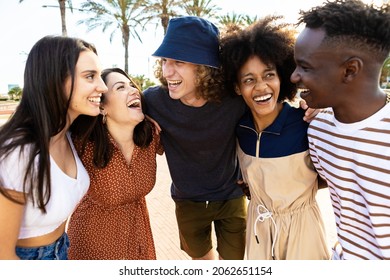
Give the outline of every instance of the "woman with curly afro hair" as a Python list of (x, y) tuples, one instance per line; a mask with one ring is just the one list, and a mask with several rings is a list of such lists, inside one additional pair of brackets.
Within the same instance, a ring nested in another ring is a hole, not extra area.
[(246, 258), (251, 259), (322, 259), (329, 259), (329, 255), (321, 213), (316, 201), (319, 179), (309, 156), (307, 134), (308, 123), (303, 120), (304, 110), (290, 105), (296, 95), (296, 87), (289, 79), (295, 68), (294, 57), (294, 32), (285, 24), (277, 23), (281, 17), (267, 16), (243, 30), (235, 30), (223, 36), (221, 40), (221, 57), (227, 88), (242, 96), (250, 110), (242, 117), (236, 129), (236, 133), (238, 141), (237, 150), (243, 180), (248, 184), (251, 197), (248, 208), (246, 244)]

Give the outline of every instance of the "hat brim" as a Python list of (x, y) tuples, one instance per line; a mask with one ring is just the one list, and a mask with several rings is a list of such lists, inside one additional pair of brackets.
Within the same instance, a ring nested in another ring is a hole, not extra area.
[(164, 41), (160, 46), (151, 56), (157, 57), (161, 57), (190, 63), (194, 64), (203, 65), (215, 68), (219, 68), (220, 64), (218, 60), (215, 59), (218, 54), (212, 53), (210, 51), (206, 51), (198, 50), (197, 53), (190, 52), (186, 49), (175, 46), (173, 48), (172, 44), (166, 44)]

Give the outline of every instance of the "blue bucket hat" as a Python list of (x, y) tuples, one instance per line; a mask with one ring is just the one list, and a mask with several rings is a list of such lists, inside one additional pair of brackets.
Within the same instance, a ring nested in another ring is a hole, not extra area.
[(208, 21), (199, 17), (193, 16), (187, 16), (183, 17), (173, 18), (169, 21), (166, 34), (160, 46), (151, 56), (161, 57), (208, 66), (216, 68), (220, 67), (219, 56), (219, 33), (218, 29), (215, 25)]

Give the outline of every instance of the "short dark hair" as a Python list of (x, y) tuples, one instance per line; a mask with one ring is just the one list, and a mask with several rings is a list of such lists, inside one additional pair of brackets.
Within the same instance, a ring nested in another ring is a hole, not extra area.
[(287, 24), (276, 23), (284, 17), (281, 16), (266, 16), (251, 25), (245, 29), (241, 30), (235, 30), (221, 37), (221, 56), (222, 66), (224, 74), (226, 86), (228, 91), (234, 93), (234, 86), (238, 83), (237, 76), (238, 72), (248, 59), (253, 56), (257, 56), (266, 64), (271, 64), (275, 66), (281, 82), (280, 95), (279, 93), (278, 102), (285, 100), (293, 100), (296, 95), (296, 85), (290, 81), (290, 77), (294, 70), (296, 65), (294, 59), (294, 44), (295, 40), (293, 28), (289, 29)]
[(337, 0), (335, 1), (326, 1), (323, 5), (315, 7), (307, 11), (300, 11), (300, 17), (297, 24), (305, 23), (307, 28), (322, 28), (326, 34), (323, 42), (338, 45), (343, 45), (347, 44), (349, 47), (369, 53), (372, 57), (376, 57), (379, 61), (383, 61), (389, 55), (390, 47), (390, 15), (389, 4), (384, 4), (378, 8), (372, 4), (366, 4), (358, 0)]

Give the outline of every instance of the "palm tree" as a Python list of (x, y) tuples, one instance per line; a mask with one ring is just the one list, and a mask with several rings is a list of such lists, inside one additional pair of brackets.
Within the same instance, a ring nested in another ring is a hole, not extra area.
[(105, 32), (109, 27), (113, 27), (113, 30), (110, 36), (110, 42), (111, 42), (117, 30), (121, 30), (122, 41), (125, 51), (124, 60), (125, 58), (124, 69), (127, 73), (128, 71), (129, 43), (130, 36), (137, 39), (142, 43), (142, 41), (136, 29), (139, 26), (143, 27), (142, 23), (143, 19), (141, 16), (141, 8), (145, 1), (146, 0), (111, 0), (99, 1), (103, 3), (99, 3), (89, 0), (81, 4), (81, 8), (95, 14), (92, 16), (78, 21), (78, 25), (85, 23), (88, 27), (87, 31), (90, 31), (98, 27), (102, 27), (102, 31)]
[(187, 0), (183, 2), (183, 8), (189, 16), (190, 15), (201, 17), (214, 18), (216, 17), (218, 12), (218, 11), (222, 9), (213, 4), (211, 0)]
[(152, 86), (156, 85), (155, 82), (154, 82), (148, 78), (145, 77), (145, 75), (132, 75), (132, 78), (135, 83), (143, 90), (144, 90)]
[(217, 17), (218, 21), (219, 28), (222, 34), (223, 33), (227, 33), (232, 32), (236, 30), (242, 29), (243, 26), (245, 26), (243, 22), (243, 16), (239, 14), (232, 12), (232, 14), (228, 14), (220, 16)]
[(20, 86), (16, 86), (12, 88), (8, 91), (8, 94), (11, 100), (15, 100), (17, 101), (21, 99), (22, 93), (22, 88), (18, 87)]
[(256, 21), (257, 21), (257, 16), (256, 16), (252, 18), (251, 17), (247, 15), (237, 14), (233, 12), (232, 14), (228, 14), (220, 16), (217, 17), (218, 21), (218, 24), (222, 34), (226, 33), (233, 32), (236, 30), (242, 29)]
[[(61, 17), (62, 34), (63, 36), (67, 36), (66, 19), (65, 12), (68, 7), (72, 13), (73, 11), (72, 1), (70, 0), (58, 0), (58, 4), (60, 9)], [(21, 3), (25, 0), (19, 0), (19, 3)], [(67, 8), (66, 4), (68, 4), (68, 6)]]
[[(170, 18), (180, 16), (179, 7), (183, 5), (183, 0), (146, 0), (143, 5), (144, 7), (142, 13), (148, 15), (143, 18), (147, 21), (145, 22), (150, 22), (155, 19), (159, 20), (164, 31), (164, 35), (166, 34), (168, 23)], [(184, 0), (185, 2), (189, 0)]]
[(243, 15), (243, 16), (242, 20), (244, 25), (248, 26), (257, 21), (258, 20), (257, 16), (251, 17), (248, 15)]

